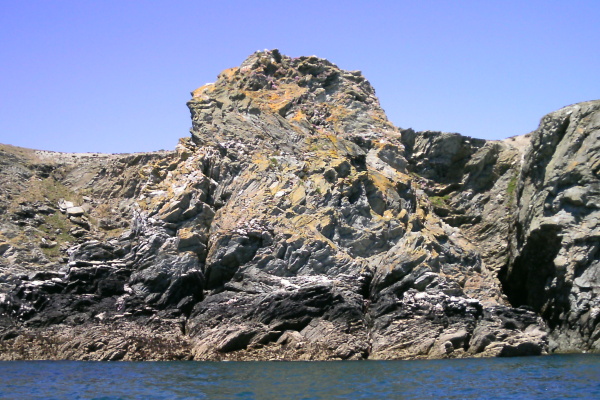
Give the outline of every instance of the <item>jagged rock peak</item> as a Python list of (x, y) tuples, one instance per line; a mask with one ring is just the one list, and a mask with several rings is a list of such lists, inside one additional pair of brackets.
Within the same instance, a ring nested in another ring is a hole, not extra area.
[[(244, 61), (240, 67), (240, 72), (250, 78), (258, 75), (258, 79), (267, 78), (257, 88), (264, 88), (273, 89), (275, 79), (280, 83), (296, 83), (302, 87), (319, 87), (326, 88), (334, 83), (339, 78), (346, 79), (361, 84), (360, 88), (368, 95), (374, 95), (375, 93), (372, 87), (359, 71), (343, 71), (330, 61), (314, 56), (305, 56), (297, 58), (292, 58), (281, 54), (276, 50), (256, 52)], [(258, 90), (249, 85), (248, 90)], [(249, 83), (253, 84), (260, 83), (255, 80)]]
[[(276, 90), (278, 84), (293, 84), (301, 87), (305, 87), (315, 90), (319, 88), (330, 89), (341, 80), (349, 80), (358, 84), (364, 96), (357, 97), (374, 96), (375, 92), (371, 85), (362, 75), (361, 71), (345, 71), (340, 69), (334, 64), (327, 60), (313, 56), (306, 56), (295, 58), (283, 55), (276, 49), (274, 50), (257, 51), (246, 59), (240, 66), (223, 71), (219, 76), (219, 80), (238, 83), (238, 88), (252, 91), (265, 90)], [(191, 93), (193, 97), (197, 97), (203, 92), (203, 87)]]
[[(255, 52), (239, 66), (222, 72), (215, 83), (205, 85), (192, 92), (192, 98), (188, 103), (193, 119), (192, 136), (197, 143), (207, 144), (216, 140), (240, 139), (246, 141), (262, 137), (265, 132), (270, 142), (284, 142), (289, 145), (291, 141), (298, 142), (299, 138), (317, 135), (358, 135), (362, 137), (382, 137), (389, 132), (397, 132), (396, 128), (388, 121), (371, 85), (362, 75), (360, 71), (343, 71), (331, 62), (314, 56), (294, 58), (283, 55), (277, 50)], [(285, 137), (275, 137), (274, 131), (280, 131), (291, 133)]]

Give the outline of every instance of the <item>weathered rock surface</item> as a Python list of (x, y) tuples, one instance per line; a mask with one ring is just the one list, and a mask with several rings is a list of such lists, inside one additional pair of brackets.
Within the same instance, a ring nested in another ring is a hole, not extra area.
[(550, 349), (561, 351), (600, 350), (600, 230), (600, 102), (595, 101), (566, 107), (543, 118), (539, 128), (532, 137), (531, 145), (526, 152), (516, 191), (518, 210), (509, 244), (509, 259), (500, 276), (511, 304), (529, 306), (542, 315), (551, 328)]
[(348, 72), (319, 57), (288, 58), (275, 50), (254, 53), (239, 67), (222, 72), (216, 82), (195, 90), (189, 103), (193, 125), (190, 138), (181, 140), (175, 151), (128, 155), (64, 154), (1, 146), (0, 154), (0, 359), (63, 359), (116, 360), (182, 359), (215, 360), (285, 359), (302, 360), (429, 358), (530, 355), (558, 351), (598, 350), (600, 343), (600, 308), (597, 297), (600, 281), (598, 210), (600, 206), (598, 130), (600, 101), (571, 106), (545, 117), (537, 132), (501, 141), (485, 141), (447, 133), (400, 130), (388, 122), (371, 86), (359, 71)]

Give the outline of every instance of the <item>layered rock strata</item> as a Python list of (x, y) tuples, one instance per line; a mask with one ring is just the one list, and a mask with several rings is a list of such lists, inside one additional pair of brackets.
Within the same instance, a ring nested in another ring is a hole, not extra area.
[(74, 155), (1, 147), (0, 288), (0, 359), (158, 360), (163, 359), (227, 360), (265, 360), (396, 359), (528, 355), (559, 351), (599, 350), (600, 340), (598, 292), (598, 216), (599, 200), (598, 101), (571, 106), (543, 118), (539, 131), (501, 141), (487, 141), (439, 132), (417, 132), (395, 128), (387, 119), (369, 83), (359, 71), (345, 71), (318, 57), (288, 58), (276, 50), (253, 53), (240, 67), (221, 72), (216, 82), (195, 90), (189, 103), (193, 125), (190, 138), (181, 140), (175, 151), (126, 155)]

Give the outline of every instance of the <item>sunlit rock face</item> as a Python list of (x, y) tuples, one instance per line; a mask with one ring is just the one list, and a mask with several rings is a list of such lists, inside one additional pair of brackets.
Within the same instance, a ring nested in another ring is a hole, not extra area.
[(388, 121), (370, 84), (359, 71), (343, 71), (329, 61), (314, 57), (289, 58), (274, 50), (254, 53), (238, 67), (222, 72), (216, 81), (193, 91), (189, 106), (192, 119), (191, 137), (181, 140), (175, 151), (125, 155), (72, 155), (1, 146), (0, 283), (0, 359), (48, 358), (53, 359), (136, 360), (158, 359), (237, 360), (396, 359), (526, 355), (558, 350), (597, 350), (599, 345), (598, 273), (598, 124), (598, 102), (582, 103), (546, 116), (537, 132), (500, 141), (474, 139), (455, 134), (396, 128)]

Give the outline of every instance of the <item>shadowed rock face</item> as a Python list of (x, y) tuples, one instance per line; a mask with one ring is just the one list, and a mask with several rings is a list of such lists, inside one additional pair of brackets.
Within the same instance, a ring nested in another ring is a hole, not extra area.
[(600, 281), (598, 270), (598, 123), (597, 102), (583, 103), (546, 116), (539, 130), (526, 136), (491, 142), (447, 133), (398, 129), (388, 122), (370, 84), (358, 71), (348, 72), (319, 57), (288, 58), (276, 50), (253, 53), (240, 67), (221, 72), (217, 81), (195, 90), (189, 103), (193, 124), (190, 138), (181, 140), (175, 151), (131, 155), (61, 154), (2, 146), (0, 178), (0, 359), (62, 358), (105, 360), (175, 359), (219, 360), (284, 359), (361, 359), (434, 358), (541, 354), (553, 350), (597, 350), (599, 345), (597, 292)]
[(600, 102), (595, 101), (566, 107), (543, 118), (524, 157), (524, 163), (517, 186), (518, 213), (513, 234), (510, 240), (510, 258), (501, 275), (504, 288), (512, 304), (529, 304), (546, 319), (552, 329), (550, 348), (565, 351), (598, 350), (600, 346), (599, 252), (600, 234)]

